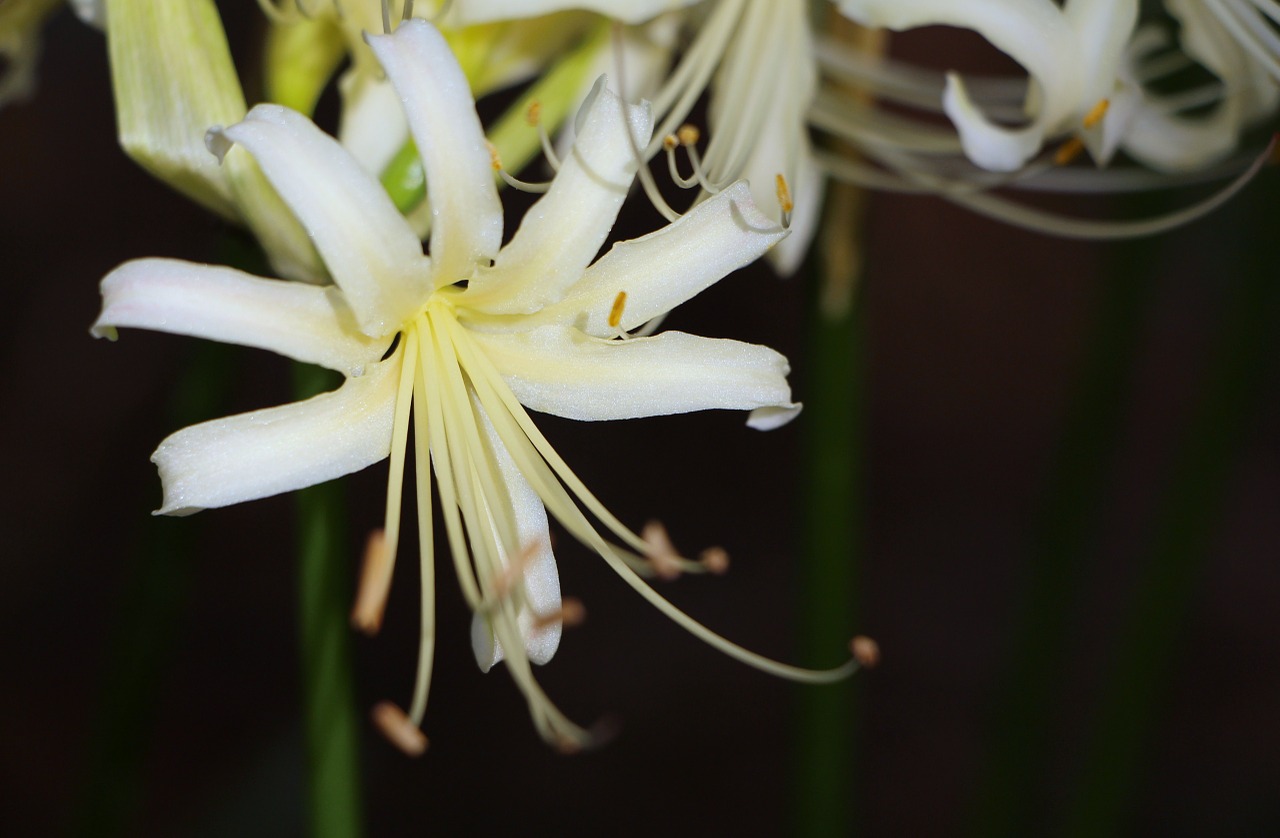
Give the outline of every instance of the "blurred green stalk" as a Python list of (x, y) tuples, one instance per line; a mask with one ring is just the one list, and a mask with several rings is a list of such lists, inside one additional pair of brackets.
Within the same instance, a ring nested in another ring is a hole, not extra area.
[[(106, 679), (96, 705), (98, 709), (88, 753), (87, 781), (74, 808), (72, 834), (90, 836), (131, 835), (135, 816), (145, 793), (145, 761), (151, 749), (162, 684), (174, 661), (193, 573), (192, 557), (203, 519), (158, 517), (145, 520), (122, 593), (106, 660)], [(215, 343), (202, 343), (193, 348), (165, 413), (164, 428), (184, 427), (215, 416), (226, 399), (231, 380), (230, 347)]]
[[(359, 724), (354, 692), (350, 630), (348, 620), (351, 595), (343, 490), (339, 481), (332, 481), (296, 492), (298, 530), (300, 639), (309, 789), (310, 834), (323, 838), (346, 838), (362, 834), (362, 799), (359, 763)], [(305, 399), (333, 388), (338, 382), (336, 374), (313, 365), (294, 365), (295, 396)]]
[[(864, 547), (865, 326), (862, 306), (853, 302), (855, 263), (840, 266), (824, 265), (826, 276), (811, 268), (791, 281), (808, 283), (809, 304), (806, 316), (805, 374), (802, 450), (801, 500), (803, 535), (798, 615), (802, 663), (815, 666), (830, 666), (833, 647), (855, 635), (859, 619), (858, 583)], [(793, 833), (799, 836), (852, 835), (857, 808), (855, 748), (861, 675), (833, 685), (798, 687), (793, 805)], [(829, 286), (832, 270), (842, 272), (838, 280), (849, 284), (841, 305), (830, 305)]]
[(1167, 687), (1197, 589), (1226, 505), (1231, 480), (1266, 383), (1272, 379), (1280, 352), (1276, 337), (1280, 314), (1280, 294), (1271, 229), (1280, 189), (1273, 172), (1268, 172), (1231, 209), (1204, 225), (1199, 241), (1219, 257), (1215, 279), (1222, 278), (1229, 294), (1218, 328), (1203, 384), (1158, 511), (1141, 578), (1109, 668), (1110, 674), (1086, 754), (1082, 781), (1067, 822), (1066, 835), (1105, 836), (1129, 833), (1131, 815), (1152, 735), (1160, 718), (1160, 696)]
[[(1109, 247), (1080, 375), (1074, 385), (1041, 510), (1033, 526), (1023, 590), (1011, 635), (1014, 645), (997, 693), (989, 725), (989, 748), (968, 832), (980, 836), (1019, 836), (1029, 834), (1049, 803), (1044, 797), (1045, 769), (1061, 707), (1058, 698), (1072, 631), (1071, 619), (1092, 566), (1103, 511), (1108, 503), (1112, 472), (1130, 402), (1135, 368), (1163, 239), (1140, 239)], [(1127, 210), (1139, 213), (1142, 203), (1135, 201)]]

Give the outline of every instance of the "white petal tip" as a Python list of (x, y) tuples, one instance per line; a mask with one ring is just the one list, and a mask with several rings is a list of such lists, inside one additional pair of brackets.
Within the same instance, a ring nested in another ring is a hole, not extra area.
[(166, 505), (159, 509), (152, 511), (152, 516), (158, 517), (162, 516), (167, 517), (187, 517), (204, 510), (202, 507), (194, 507), (170, 506)]
[(471, 637), (473, 651), (479, 669), (484, 673), (488, 673), (496, 663), (500, 662), (504, 657), (502, 649), (487, 621), (480, 614), (472, 614)]
[(753, 429), (763, 431), (774, 430), (787, 424), (797, 417), (802, 409), (802, 404), (797, 403), (789, 405), (761, 407), (751, 411), (747, 420), (747, 426)]
[(216, 125), (211, 127), (206, 131), (204, 140), (206, 148), (217, 158), (221, 165), (226, 154), (235, 143), (227, 137), (223, 126)]

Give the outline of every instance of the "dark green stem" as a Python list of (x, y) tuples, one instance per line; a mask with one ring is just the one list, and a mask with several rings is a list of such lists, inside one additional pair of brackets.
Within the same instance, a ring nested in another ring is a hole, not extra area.
[[(352, 674), (352, 659), (348, 611), (351, 600), (343, 491), (340, 483), (333, 481), (297, 492), (299, 563), (299, 602), (305, 733), (308, 757), (311, 834), (323, 838), (346, 838), (362, 834), (361, 793), (358, 752), (359, 728)], [(333, 388), (333, 373), (311, 366), (297, 365), (295, 369), (295, 392), (302, 399)]]
[(1015, 644), (994, 705), (991, 722), (990, 748), (969, 833), (984, 836), (1015, 836), (1028, 834), (1047, 802), (1042, 797), (1045, 766), (1057, 720), (1059, 687), (1071, 634), (1071, 617), (1091, 568), (1088, 558), (1096, 552), (1098, 530), (1124, 425), (1143, 326), (1154, 283), (1159, 240), (1137, 240), (1110, 248), (1081, 371), (1074, 387), (1043, 505), (1032, 532), (1024, 590), (1012, 634)]
[[(173, 662), (180, 634), (180, 620), (188, 598), (193, 572), (192, 556), (202, 519), (176, 519), (159, 517), (144, 522), (120, 602), (108, 652), (106, 681), (97, 705), (98, 709), (88, 757), (88, 785), (83, 789), (74, 814), (73, 834), (107, 836), (129, 834), (145, 788), (145, 763), (152, 744), (160, 690)], [(165, 428), (181, 427), (211, 418), (225, 400), (230, 381), (229, 347), (204, 343), (194, 349), (166, 411)]]
[[(803, 445), (802, 500), (804, 537), (799, 615), (802, 658), (809, 665), (829, 665), (833, 649), (853, 636), (858, 624), (857, 586), (864, 541), (863, 482), (864, 392), (864, 329), (861, 305), (834, 315), (824, 312), (820, 303), (820, 287), (814, 272), (791, 281), (809, 280), (811, 302), (806, 327)], [(856, 802), (855, 728), (859, 678), (827, 686), (799, 688), (795, 792), (795, 834), (809, 836), (852, 835)]]
[(1232, 476), (1266, 382), (1273, 373), (1278, 352), (1275, 324), (1280, 321), (1280, 283), (1276, 282), (1270, 225), (1277, 189), (1273, 179), (1256, 185), (1242, 207), (1244, 219), (1215, 218), (1215, 229), (1204, 231), (1203, 243), (1220, 256), (1216, 272), (1230, 288), (1231, 296), (1219, 322), (1208, 371), (1155, 519), (1155, 532), (1145, 559), (1142, 577), (1110, 665), (1110, 674), (1086, 755), (1082, 782), (1067, 824), (1067, 835), (1102, 836), (1129, 833), (1132, 807), (1153, 730), (1159, 720), (1160, 696), (1167, 686), (1204, 565), (1223, 512)]

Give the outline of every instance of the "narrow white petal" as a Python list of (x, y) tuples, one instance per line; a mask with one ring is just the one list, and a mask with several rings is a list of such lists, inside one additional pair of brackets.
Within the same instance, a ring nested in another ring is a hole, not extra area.
[(167, 437), (152, 456), (164, 486), (164, 502), (157, 514), (181, 515), (264, 497), (320, 483), (361, 469), (388, 456), (401, 358), (398, 352), (391, 360), (374, 365), (364, 377), (349, 379), (337, 390), (298, 403), (228, 417), (188, 427)]
[(1093, 104), (1081, 105), (1083, 85), (1082, 58), (1075, 30), (1054, 0), (976, 0), (962, 3), (945, 0), (838, 0), (839, 10), (849, 18), (868, 26), (883, 26), (897, 31), (926, 25), (947, 25), (974, 30), (1025, 68), (1038, 87), (1033, 110), (1034, 123), (1022, 129), (1009, 129), (992, 123), (977, 107), (956, 74), (949, 75), (943, 107), (958, 129), (967, 156), (977, 165), (997, 172), (1017, 169), (1037, 152), (1046, 134), (1063, 129), (1065, 120)]
[(138, 327), (266, 349), (296, 360), (325, 366), (351, 376), (361, 376), (366, 366), (379, 360), (387, 347), (387, 340), (372, 340), (359, 331), (341, 292), (334, 286), (321, 287), (297, 282), (266, 279), (228, 268), (159, 258), (130, 261), (115, 269), (102, 280), (103, 309), (91, 331), (96, 336), (104, 336), (116, 327)]
[(737, 269), (757, 259), (788, 234), (757, 210), (746, 182), (739, 181), (698, 206), (673, 223), (643, 237), (619, 243), (585, 272), (581, 280), (566, 292), (564, 301), (517, 322), (520, 328), (544, 324), (571, 325), (593, 336), (612, 337), (619, 331), (607, 323), (619, 292), (627, 293), (619, 327), (628, 331), (674, 308)]
[(394, 87), (398, 91), (424, 168), (433, 220), (430, 243), (437, 285), (446, 285), (469, 278), (477, 264), (487, 265), (500, 248), (503, 229), (502, 212), (496, 189), (490, 155), (466, 77), (440, 33), (425, 21), (413, 20), (402, 23), (392, 35), (370, 35), (366, 38)]
[(578, 119), (578, 135), (571, 152), (564, 158), (548, 192), (527, 211), (515, 236), (499, 254), (493, 268), (476, 273), (465, 295), (467, 307), (494, 314), (529, 314), (563, 298), (566, 289), (575, 283), (598, 253), (609, 234), (637, 169), (637, 152), (647, 146), (653, 125), (647, 104), (625, 107), (616, 95), (607, 89), (602, 75)]
[(754, 410), (763, 407), (793, 407), (786, 376), (790, 368), (784, 356), (766, 347), (734, 341), (700, 337), (678, 332), (665, 332), (652, 337), (610, 341), (588, 336), (570, 327), (544, 326), (527, 333), (472, 334), (524, 406), (535, 410), (578, 420), (613, 420), (714, 409)]
[[(487, 441), (509, 495), (510, 509), (514, 517), (521, 549), (532, 549), (523, 573), (527, 605), (519, 610), (518, 623), (528, 658), (536, 664), (546, 664), (554, 655), (560, 642), (562, 627), (558, 621), (536, 628), (538, 616), (555, 614), (561, 609), (561, 595), (557, 567), (551, 544), (548, 519), (545, 508), (540, 498), (517, 467), (489, 421), (478, 401), (473, 401), (477, 414), (482, 417)], [(474, 615), (472, 630), (473, 649), (479, 667), (486, 672), (505, 656), (503, 650), (483, 616)]]
[(1009, 129), (992, 123), (971, 99), (965, 86), (957, 74), (948, 72), (943, 100), (944, 110), (957, 129), (965, 154), (976, 166), (995, 172), (1015, 171), (1037, 153), (1044, 139), (1044, 125), (1039, 119), (1023, 129)]
[(257, 161), (266, 176), (304, 226), (337, 284), (341, 287), (363, 331), (372, 336), (388, 335), (415, 313), (429, 292), (430, 263), (423, 254), (420, 242), (384, 191), (335, 140), (322, 132), (308, 118), (279, 105), (257, 105), (243, 121), (210, 136), (215, 150), (227, 141), (242, 145)]

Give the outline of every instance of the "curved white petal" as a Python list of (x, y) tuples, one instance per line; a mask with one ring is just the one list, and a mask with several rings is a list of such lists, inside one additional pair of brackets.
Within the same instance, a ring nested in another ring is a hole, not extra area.
[(638, 23), (663, 13), (691, 5), (699, 0), (522, 0), (517, 4), (507, 0), (457, 0), (447, 19), (450, 25), (465, 25), (483, 22), (527, 18), (564, 10), (579, 9), (594, 11), (627, 23)]
[(265, 175), (305, 227), (336, 283), (341, 287), (363, 331), (372, 336), (388, 335), (417, 311), (429, 292), (429, 262), (422, 252), (421, 243), (383, 190), (336, 141), (322, 132), (306, 117), (279, 105), (257, 105), (241, 123), (211, 134), (212, 147), (221, 148), (219, 137), (242, 146), (255, 158)]
[[(943, 107), (958, 129), (966, 153), (975, 164), (998, 172), (1017, 169), (1037, 152), (1046, 134), (1063, 129), (1070, 118), (1095, 103), (1083, 103), (1084, 78), (1092, 69), (1082, 64), (1083, 56), (1075, 29), (1064, 13), (1052, 0), (973, 0), (969, 2), (948, 2), (944, 0), (837, 0), (842, 13), (859, 23), (899, 30), (928, 25), (946, 25), (972, 29), (1024, 67), (1034, 82), (1036, 105), (1031, 125), (1014, 130), (992, 123), (978, 108), (957, 76), (949, 74)], [(1080, 13), (1082, 21), (1090, 16)]]
[(535, 410), (578, 420), (614, 420), (714, 409), (754, 410), (763, 407), (792, 407), (786, 376), (790, 368), (784, 356), (766, 347), (735, 341), (700, 337), (678, 332), (665, 332), (652, 337), (613, 341), (591, 337), (567, 326), (544, 326), (527, 333), (472, 334), (523, 405)]
[[(556, 562), (551, 544), (548, 519), (543, 503), (517, 467), (492, 426), (478, 401), (473, 401), (476, 412), (482, 418), (490, 451), (508, 492), (510, 508), (514, 515), (516, 532), (522, 549), (529, 549), (523, 576), (526, 604), (521, 607), (517, 620), (528, 658), (536, 664), (546, 664), (554, 655), (561, 639), (562, 627), (558, 620), (538, 628), (538, 616), (556, 614), (561, 609), (561, 593)], [(504, 652), (484, 617), (474, 614), (471, 635), (477, 663), (485, 673), (504, 657)], [(504, 565), (510, 558), (503, 556)]]
[[(592, 336), (613, 337), (621, 330), (631, 330), (679, 305), (735, 270), (755, 260), (788, 234), (756, 209), (746, 182), (739, 181), (697, 206), (676, 221), (644, 237), (615, 244), (607, 254), (586, 270), (581, 280), (566, 292), (564, 301), (528, 317), (514, 320), (509, 328), (527, 329), (535, 325), (551, 324), (570, 325)], [(611, 327), (608, 321), (619, 292), (627, 294), (618, 328)]]
[[(1167, 0), (1166, 8), (1181, 24), (1181, 43), (1183, 51), (1217, 76), (1222, 85), (1222, 96), (1210, 113), (1188, 115), (1178, 111), (1172, 99), (1149, 93), (1143, 99), (1124, 142), (1126, 151), (1145, 165), (1168, 171), (1185, 171), (1203, 167), (1223, 158), (1236, 148), (1242, 131), (1261, 117), (1272, 112), (1280, 95), (1280, 89), (1248, 52), (1242, 49), (1203, 3)], [(1161, 30), (1141, 29), (1131, 47), (1131, 52), (1155, 51), (1166, 45), (1167, 39)]]
[(548, 192), (527, 211), (514, 237), (500, 252), (492, 269), (478, 271), (463, 297), (467, 307), (493, 314), (529, 314), (563, 298), (566, 289), (575, 283), (598, 253), (609, 234), (637, 169), (637, 152), (647, 145), (653, 128), (649, 105), (627, 106), (607, 88), (601, 76), (577, 121), (578, 135), (571, 151), (563, 160)]
[(995, 172), (1015, 171), (1037, 153), (1044, 139), (1045, 131), (1043, 123), (1039, 119), (1023, 129), (1011, 129), (996, 125), (987, 118), (969, 96), (967, 89), (957, 74), (948, 72), (943, 99), (944, 111), (956, 127), (965, 155), (977, 166)]
[(415, 19), (402, 23), (392, 35), (367, 35), (369, 44), (401, 99), (424, 168), (433, 222), (429, 239), (436, 286), (452, 284), (470, 277), (477, 264), (487, 265), (502, 244), (502, 209), (497, 194), (490, 155), (466, 78), (441, 34), (427, 22)]
[(348, 379), (338, 390), (296, 403), (214, 420), (186, 428), (167, 437), (152, 455), (164, 487), (163, 507), (155, 514), (181, 515), (264, 497), (320, 483), (361, 469), (389, 456), (401, 356), (398, 352), (391, 360), (374, 365), (364, 377)]
[(341, 293), (334, 286), (320, 287), (303, 283), (260, 278), (230, 268), (155, 258), (126, 262), (102, 280), (103, 310), (90, 331), (96, 336), (105, 336), (115, 327), (138, 327), (266, 349), (296, 360), (322, 365), (350, 376), (362, 375), (366, 366), (380, 360), (388, 341), (370, 339), (357, 330), (354, 318)]

